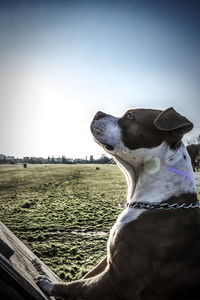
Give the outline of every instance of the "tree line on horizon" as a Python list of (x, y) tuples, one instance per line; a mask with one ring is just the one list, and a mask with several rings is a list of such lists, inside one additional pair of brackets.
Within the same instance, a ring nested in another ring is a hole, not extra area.
[(30, 157), (16, 158), (13, 156), (7, 156), (3, 154), (0, 154), (0, 164), (15, 164), (19, 163), (26, 164), (24, 163), (37, 164), (106, 164), (113, 163), (113, 160), (105, 155), (106, 154), (102, 154), (100, 158), (95, 159), (93, 155), (90, 155), (89, 159), (86, 155), (86, 158), (67, 158), (67, 157), (63, 155), (62, 157), (57, 157), (51, 156), (53, 157), (48, 156), (48, 158), (38, 157)]

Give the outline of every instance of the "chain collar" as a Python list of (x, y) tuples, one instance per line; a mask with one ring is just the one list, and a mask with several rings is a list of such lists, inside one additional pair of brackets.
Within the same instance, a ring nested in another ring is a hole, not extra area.
[[(128, 203), (124, 206), (127, 208), (147, 209), (150, 210), (170, 210), (174, 209), (174, 210), (182, 208), (186, 209), (191, 208), (196, 208), (200, 207), (200, 203), (198, 200), (196, 203), (192, 203), (187, 205), (188, 204), (182, 203), (184, 204), (173, 203), (175, 204), (163, 203), (155, 202), (151, 203), (145, 202), (138, 202)], [(122, 207), (121, 205), (120, 203), (120, 207)]]

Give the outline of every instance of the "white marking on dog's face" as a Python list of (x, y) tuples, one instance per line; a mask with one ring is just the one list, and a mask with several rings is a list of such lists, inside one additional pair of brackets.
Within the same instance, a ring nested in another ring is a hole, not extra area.
[[(142, 163), (146, 156), (146, 168), (151, 172), (149, 169), (150, 167), (149, 163), (153, 162), (152, 161), (151, 156), (156, 155), (155, 150), (151, 151), (152, 148), (156, 150), (156, 147), (152, 147), (152, 139), (150, 139), (150, 147), (142, 147), (145, 144), (144, 141), (146, 139), (145, 134), (149, 137), (148, 132), (142, 132), (146, 129), (142, 128), (143, 131), (140, 132), (139, 125), (132, 123), (127, 125), (125, 121), (132, 121), (132, 118), (130, 118), (130, 113), (127, 114), (126, 119), (121, 119), (99, 112), (95, 117), (91, 125), (91, 130), (96, 142), (103, 146), (105, 150), (115, 157), (119, 157), (128, 162), (137, 167)], [(130, 136), (128, 144), (137, 145), (137, 147), (133, 149), (126, 145), (124, 141), (127, 141), (127, 132), (129, 133), (130, 130)], [(163, 141), (161, 133), (157, 133), (158, 137), (157, 140), (155, 137), (155, 144), (160, 145)], [(159, 161), (155, 158), (152, 168), (154, 164), (154, 170), (158, 165)], [(153, 119), (147, 117), (150, 119), (149, 124), (150, 126)], [(138, 141), (141, 138), (141, 147)], [(133, 132), (136, 132), (135, 137)], [(159, 110), (155, 112), (158, 114)]]
[(118, 120), (120, 119), (110, 116), (111, 115), (106, 115), (106, 117), (99, 119), (93, 121), (91, 125), (91, 130), (96, 141), (103, 146), (105, 150), (114, 154), (119, 144), (120, 144), (121, 138), (120, 127), (119, 129)]

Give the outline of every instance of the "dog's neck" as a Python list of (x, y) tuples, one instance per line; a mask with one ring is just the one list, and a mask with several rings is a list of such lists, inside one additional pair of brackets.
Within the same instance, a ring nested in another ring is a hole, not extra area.
[(196, 194), (196, 188), (194, 175), (189, 155), (183, 143), (175, 150), (172, 150), (166, 143), (162, 143), (160, 146), (150, 149), (139, 149), (129, 152), (129, 158), (128, 162), (122, 158), (116, 157), (116, 161), (126, 176), (128, 185), (127, 203), (131, 203), (135, 201), (142, 202), (161, 202), (170, 198), (171, 197), (187, 193)]

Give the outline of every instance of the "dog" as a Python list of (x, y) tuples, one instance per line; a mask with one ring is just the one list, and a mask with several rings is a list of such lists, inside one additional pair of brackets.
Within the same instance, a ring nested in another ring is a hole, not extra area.
[(42, 290), (48, 294), (65, 299), (84, 300), (152, 300), (186, 299), (195, 300), (200, 299), (200, 214), (194, 175), (189, 155), (182, 141), (182, 137), (193, 128), (193, 124), (171, 107), (163, 111), (152, 109), (130, 109), (120, 119), (101, 112), (96, 114), (91, 124), (91, 131), (96, 142), (104, 148), (114, 159), (127, 178), (128, 187), (127, 202), (125, 207), (111, 230), (107, 246), (107, 256), (90, 272), (82, 279), (67, 283), (55, 283), (43, 276), (37, 277), (37, 283)]

